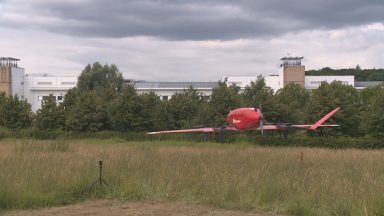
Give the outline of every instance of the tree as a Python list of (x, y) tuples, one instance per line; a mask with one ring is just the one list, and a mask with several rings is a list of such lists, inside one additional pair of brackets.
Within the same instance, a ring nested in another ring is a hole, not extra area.
[(261, 106), (262, 107), (262, 111), (266, 120), (271, 121), (276, 121), (277, 117), (277, 114), (274, 107), (273, 100), (273, 90), (269, 87), (266, 85), (265, 80), (262, 76), (259, 76), (256, 81), (251, 81), (250, 85), (246, 86), (242, 95), (244, 103), (244, 106), (251, 107), (257, 107)]
[(108, 115), (111, 123), (111, 127), (116, 130), (121, 131), (144, 131), (153, 130), (157, 127), (159, 120), (158, 118), (159, 114), (159, 109), (160, 101), (159, 97), (152, 92), (138, 95), (133, 85), (129, 85), (125, 87), (125, 88), (121, 96), (119, 96), (116, 100), (112, 102), (108, 109), (109, 110)]
[(112, 106), (110, 106), (108, 115), (113, 129), (120, 131), (125, 131), (123, 132), (129, 131), (136, 130), (135, 126), (137, 126), (139, 119), (138, 112), (140, 112), (144, 105), (140, 100), (138, 96), (135, 87), (130, 85), (125, 87), (123, 91), (122, 95), (112, 102)]
[(87, 65), (80, 75), (78, 79), (77, 87), (69, 91), (64, 99), (63, 106), (67, 115), (66, 121), (66, 125), (68, 129), (76, 131), (96, 131), (104, 129), (111, 129), (110, 122), (108, 118), (107, 111), (111, 105), (121, 94), (123, 90), (123, 80), (122, 75), (115, 65), (102, 65), (97, 62), (92, 65)]
[(314, 122), (318, 120), (331, 110), (337, 107), (341, 107), (341, 110), (326, 122), (329, 123), (336, 123), (342, 126), (338, 129), (333, 129), (333, 131), (340, 130), (344, 134), (351, 135), (355, 136), (361, 134), (359, 123), (359, 104), (360, 106), (357, 90), (353, 86), (349, 85), (343, 85), (341, 82), (335, 81), (330, 84), (325, 82), (322, 82), (318, 89), (313, 90), (309, 103), (307, 104), (306, 111), (308, 120)]
[(211, 100), (209, 102), (209, 107), (206, 114), (208, 119), (206, 123), (209, 123), (209, 125), (214, 126), (223, 125), (225, 122), (226, 116), (231, 109), (239, 108), (242, 104), (241, 96), (239, 95), (240, 87), (233, 85), (228, 85), (226, 79), (223, 81), (219, 81), (218, 86), (212, 90)]
[(360, 92), (359, 97), (360, 95), (361, 107), (361, 129), (366, 133), (384, 133), (384, 114), (383, 110), (384, 104), (384, 86), (376, 86), (367, 88)]
[(109, 101), (113, 99), (123, 91), (123, 85), (124, 83), (122, 75), (114, 64), (110, 65), (102, 65), (97, 62), (92, 65), (87, 65), (80, 75), (78, 79), (77, 87), (80, 92), (89, 91), (95, 91), (98, 95), (102, 97), (106, 100)]
[(357, 64), (356, 69), (355, 67), (356, 71), (361, 71), (361, 68), (359, 64)]
[(25, 128), (30, 126), (32, 121), (32, 116), (31, 105), (25, 100), (21, 100), (16, 96), (9, 96), (5, 101), (3, 105), (3, 122), (4, 126), (13, 129), (18, 129)]
[(104, 101), (99, 97), (95, 91), (86, 91), (80, 93), (76, 99), (73, 105), (67, 112), (68, 112), (66, 121), (66, 125), (69, 130), (78, 131), (98, 131), (106, 128), (107, 122), (107, 115)]
[(65, 114), (63, 105), (57, 105), (55, 98), (53, 95), (49, 95), (47, 98), (43, 99), (41, 109), (38, 110), (35, 117), (35, 123), (36, 127), (43, 130), (47, 130), (64, 129), (65, 127)]
[(189, 89), (185, 89), (183, 92), (175, 93), (172, 97), (167, 103), (168, 113), (168, 121), (167, 129), (184, 128), (188, 128), (197, 125), (199, 109), (202, 103), (201, 96), (194, 88), (190, 87)]
[(274, 102), (274, 108), (277, 115), (277, 121), (280, 122), (293, 123), (306, 122), (305, 108), (308, 101), (309, 101), (310, 95), (309, 91), (300, 85), (295, 83), (290, 83), (281, 89), (275, 94), (273, 98)]
[(7, 101), (7, 98), (4, 92), (0, 92), (0, 126), (4, 126), (5, 122), (5, 115), (4, 117), (5, 112), (4, 108)]
[(142, 101), (144, 105), (144, 106), (141, 110), (141, 115), (143, 119), (143, 120), (140, 126), (142, 130), (149, 131), (160, 129), (159, 126), (160, 117), (164, 113), (161, 113), (159, 108), (161, 104), (160, 98), (153, 92), (148, 92), (150, 93), (146, 93), (139, 95), (139, 96)]

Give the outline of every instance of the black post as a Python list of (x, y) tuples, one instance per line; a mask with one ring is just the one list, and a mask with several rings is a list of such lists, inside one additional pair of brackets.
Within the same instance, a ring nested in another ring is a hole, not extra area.
[(103, 163), (101, 159), (99, 162), (99, 169), (100, 167), (99, 176), (99, 183), (101, 187), (102, 184), (102, 167)]

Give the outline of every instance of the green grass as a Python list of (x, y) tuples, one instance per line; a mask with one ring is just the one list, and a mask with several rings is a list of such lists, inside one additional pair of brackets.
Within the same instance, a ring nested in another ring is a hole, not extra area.
[[(29, 140), (5, 140), (0, 142), (0, 209), (16, 209), (68, 204), (91, 198), (116, 198), (126, 200), (152, 200), (183, 201), (213, 205), (224, 208), (239, 209), (253, 209), (262, 211), (288, 213), (294, 215), (384, 215), (384, 152), (379, 150), (337, 150), (314, 148), (272, 147), (258, 147), (244, 143), (236, 144), (225, 144), (198, 142), (157, 141), (149, 142), (129, 142), (119, 139), (87, 139), (70, 141), (54, 140), (41, 141)], [(104, 160), (104, 177), (111, 188), (85, 190), (98, 176), (98, 160)], [(300, 158), (303, 152), (302, 164)]]

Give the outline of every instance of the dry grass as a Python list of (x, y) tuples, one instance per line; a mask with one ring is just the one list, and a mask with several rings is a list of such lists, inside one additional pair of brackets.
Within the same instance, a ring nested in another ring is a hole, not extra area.
[[(15, 140), (0, 142), (0, 208), (24, 208), (66, 204), (93, 197), (110, 197), (131, 200), (161, 200), (208, 204), (231, 209), (253, 209), (271, 212), (280, 212), (298, 215), (379, 215), (384, 213), (384, 151), (338, 150), (307, 148), (283, 148), (209, 144), (150, 142), (124, 142), (120, 140), (108, 140), (104, 141), (92, 140), (72, 141), (68, 143), (64, 141), (47, 141)], [(100, 190), (90, 193), (84, 193), (84, 189), (98, 176), (97, 160), (103, 160), (105, 164), (105, 177), (112, 190)], [(303, 152), (303, 163), (299, 161)]]

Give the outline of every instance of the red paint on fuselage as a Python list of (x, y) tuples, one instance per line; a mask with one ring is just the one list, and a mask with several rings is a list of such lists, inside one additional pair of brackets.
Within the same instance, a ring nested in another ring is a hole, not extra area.
[(246, 130), (250, 129), (257, 128), (260, 126), (261, 115), (259, 111), (254, 108), (240, 108), (230, 112), (227, 117), (227, 122), (239, 130)]

